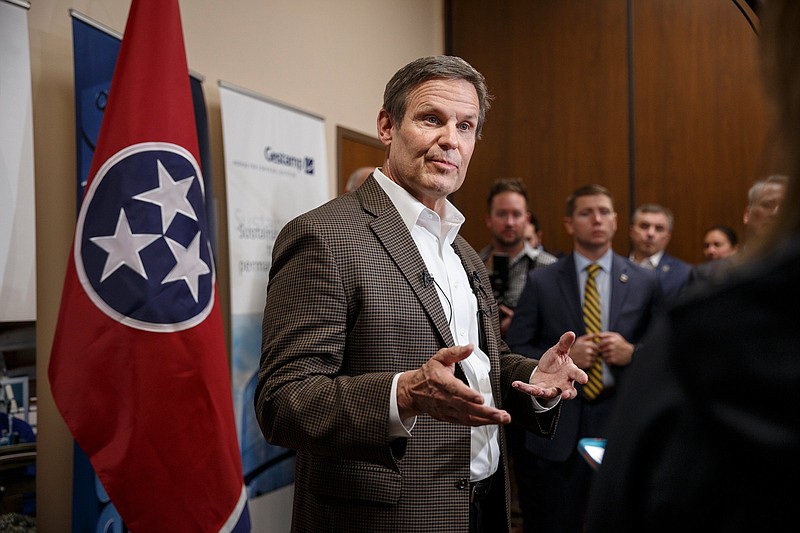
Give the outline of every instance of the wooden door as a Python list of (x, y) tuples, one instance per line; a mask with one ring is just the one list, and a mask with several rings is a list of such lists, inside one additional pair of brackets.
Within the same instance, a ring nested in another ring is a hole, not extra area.
[(338, 157), (337, 180), (337, 193), (340, 194), (344, 192), (347, 181), (351, 173), (362, 166), (371, 166), (378, 167), (383, 164), (384, 156), (384, 146), (378, 139), (337, 125), (337, 147)]

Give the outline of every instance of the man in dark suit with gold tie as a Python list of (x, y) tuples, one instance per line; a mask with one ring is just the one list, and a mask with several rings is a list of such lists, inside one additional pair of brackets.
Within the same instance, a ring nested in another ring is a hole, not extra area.
[(483, 261), (457, 232), (465, 219), (446, 198), (461, 186), (490, 100), (483, 76), (461, 58), (438, 56), (419, 59), (400, 69), (387, 84), (377, 122), (379, 138), (386, 147), (385, 161), (359, 188), (289, 222), (275, 241), (263, 325), (263, 350), (254, 406), (264, 435), (271, 443), (297, 450), (296, 476), (292, 530), (306, 532), (489, 532), (510, 530), (508, 473), (503, 426), (512, 421), (540, 435), (553, 434), (562, 401), (576, 398), (575, 380), (582, 384), (588, 378), (568, 357), (574, 334), (566, 332), (538, 362), (510, 352), (500, 336), (497, 308)]
[(563, 404), (557, 433), (551, 440), (528, 432), (513, 459), (526, 532), (578, 533), (582, 531), (591, 470), (577, 450), (580, 437), (604, 437), (606, 420), (614, 405), (616, 386), (620, 383), (661, 298), (660, 287), (654, 271), (640, 268), (614, 252), (610, 245), (617, 228), (617, 216), (610, 191), (599, 185), (588, 185), (575, 190), (567, 200), (565, 227), (574, 240), (574, 251), (547, 268), (532, 271), (518, 303), (506, 339), (514, 351), (536, 358), (541, 357), (551, 340), (560, 336), (556, 331), (573, 330), (578, 335), (570, 354), (577, 365), (589, 374), (589, 382), (581, 388), (580, 400)]

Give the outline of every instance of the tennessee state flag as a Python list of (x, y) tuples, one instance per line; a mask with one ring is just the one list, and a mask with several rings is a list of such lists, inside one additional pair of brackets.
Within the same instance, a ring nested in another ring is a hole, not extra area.
[(205, 198), (178, 0), (132, 0), (122, 43), (74, 237), (48, 371), (55, 402), (78, 444), (86, 454), (126, 526), (133, 531), (208, 532), (249, 531), (250, 523), (234, 421), (228, 360), (216, 287), (215, 270), (204, 206)]

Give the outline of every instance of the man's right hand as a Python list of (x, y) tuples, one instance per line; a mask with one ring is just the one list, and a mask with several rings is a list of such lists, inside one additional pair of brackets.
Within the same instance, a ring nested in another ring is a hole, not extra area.
[(493, 424), (508, 424), (511, 420), (510, 415), (505, 411), (484, 404), (483, 396), (465, 384), (455, 376), (455, 364), (468, 357), (475, 348), (471, 345), (444, 348), (440, 350), (419, 369), (406, 372), (400, 375), (397, 388), (397, 398), (400, 417), (404, 419), (426, 413), (439, 420), (470, 426), (477, 426)]

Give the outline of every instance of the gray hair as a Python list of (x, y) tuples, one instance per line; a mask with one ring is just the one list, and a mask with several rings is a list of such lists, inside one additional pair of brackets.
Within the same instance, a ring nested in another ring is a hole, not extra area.
[(756, 181), (751, 187), (748, 192), (748, 205), (752, 207), (756, 204), (766, 186), (772, 184), (782, 185), (783, 187), (787, 187), (789, 182), (788, 177), (789, 176), (777, 174), (775, 175), (771, 175), (761, 180)]
[(383, 107), (395, 123), (399, 124), (402, 120), (406, 111), (409, 92), (424, 82), (437, 79), (458, 80), (465, 80), (471, 83), (475, 88), (478, 96), (479, 106), (479, 115), (476, 130), (476, 139), (480, 139), (485, 117), (492, 98), (489, 94), (485, 78), (481, 73), (460, 57), (443, 55), (420, 58), (399, 69), (385, 86)]

